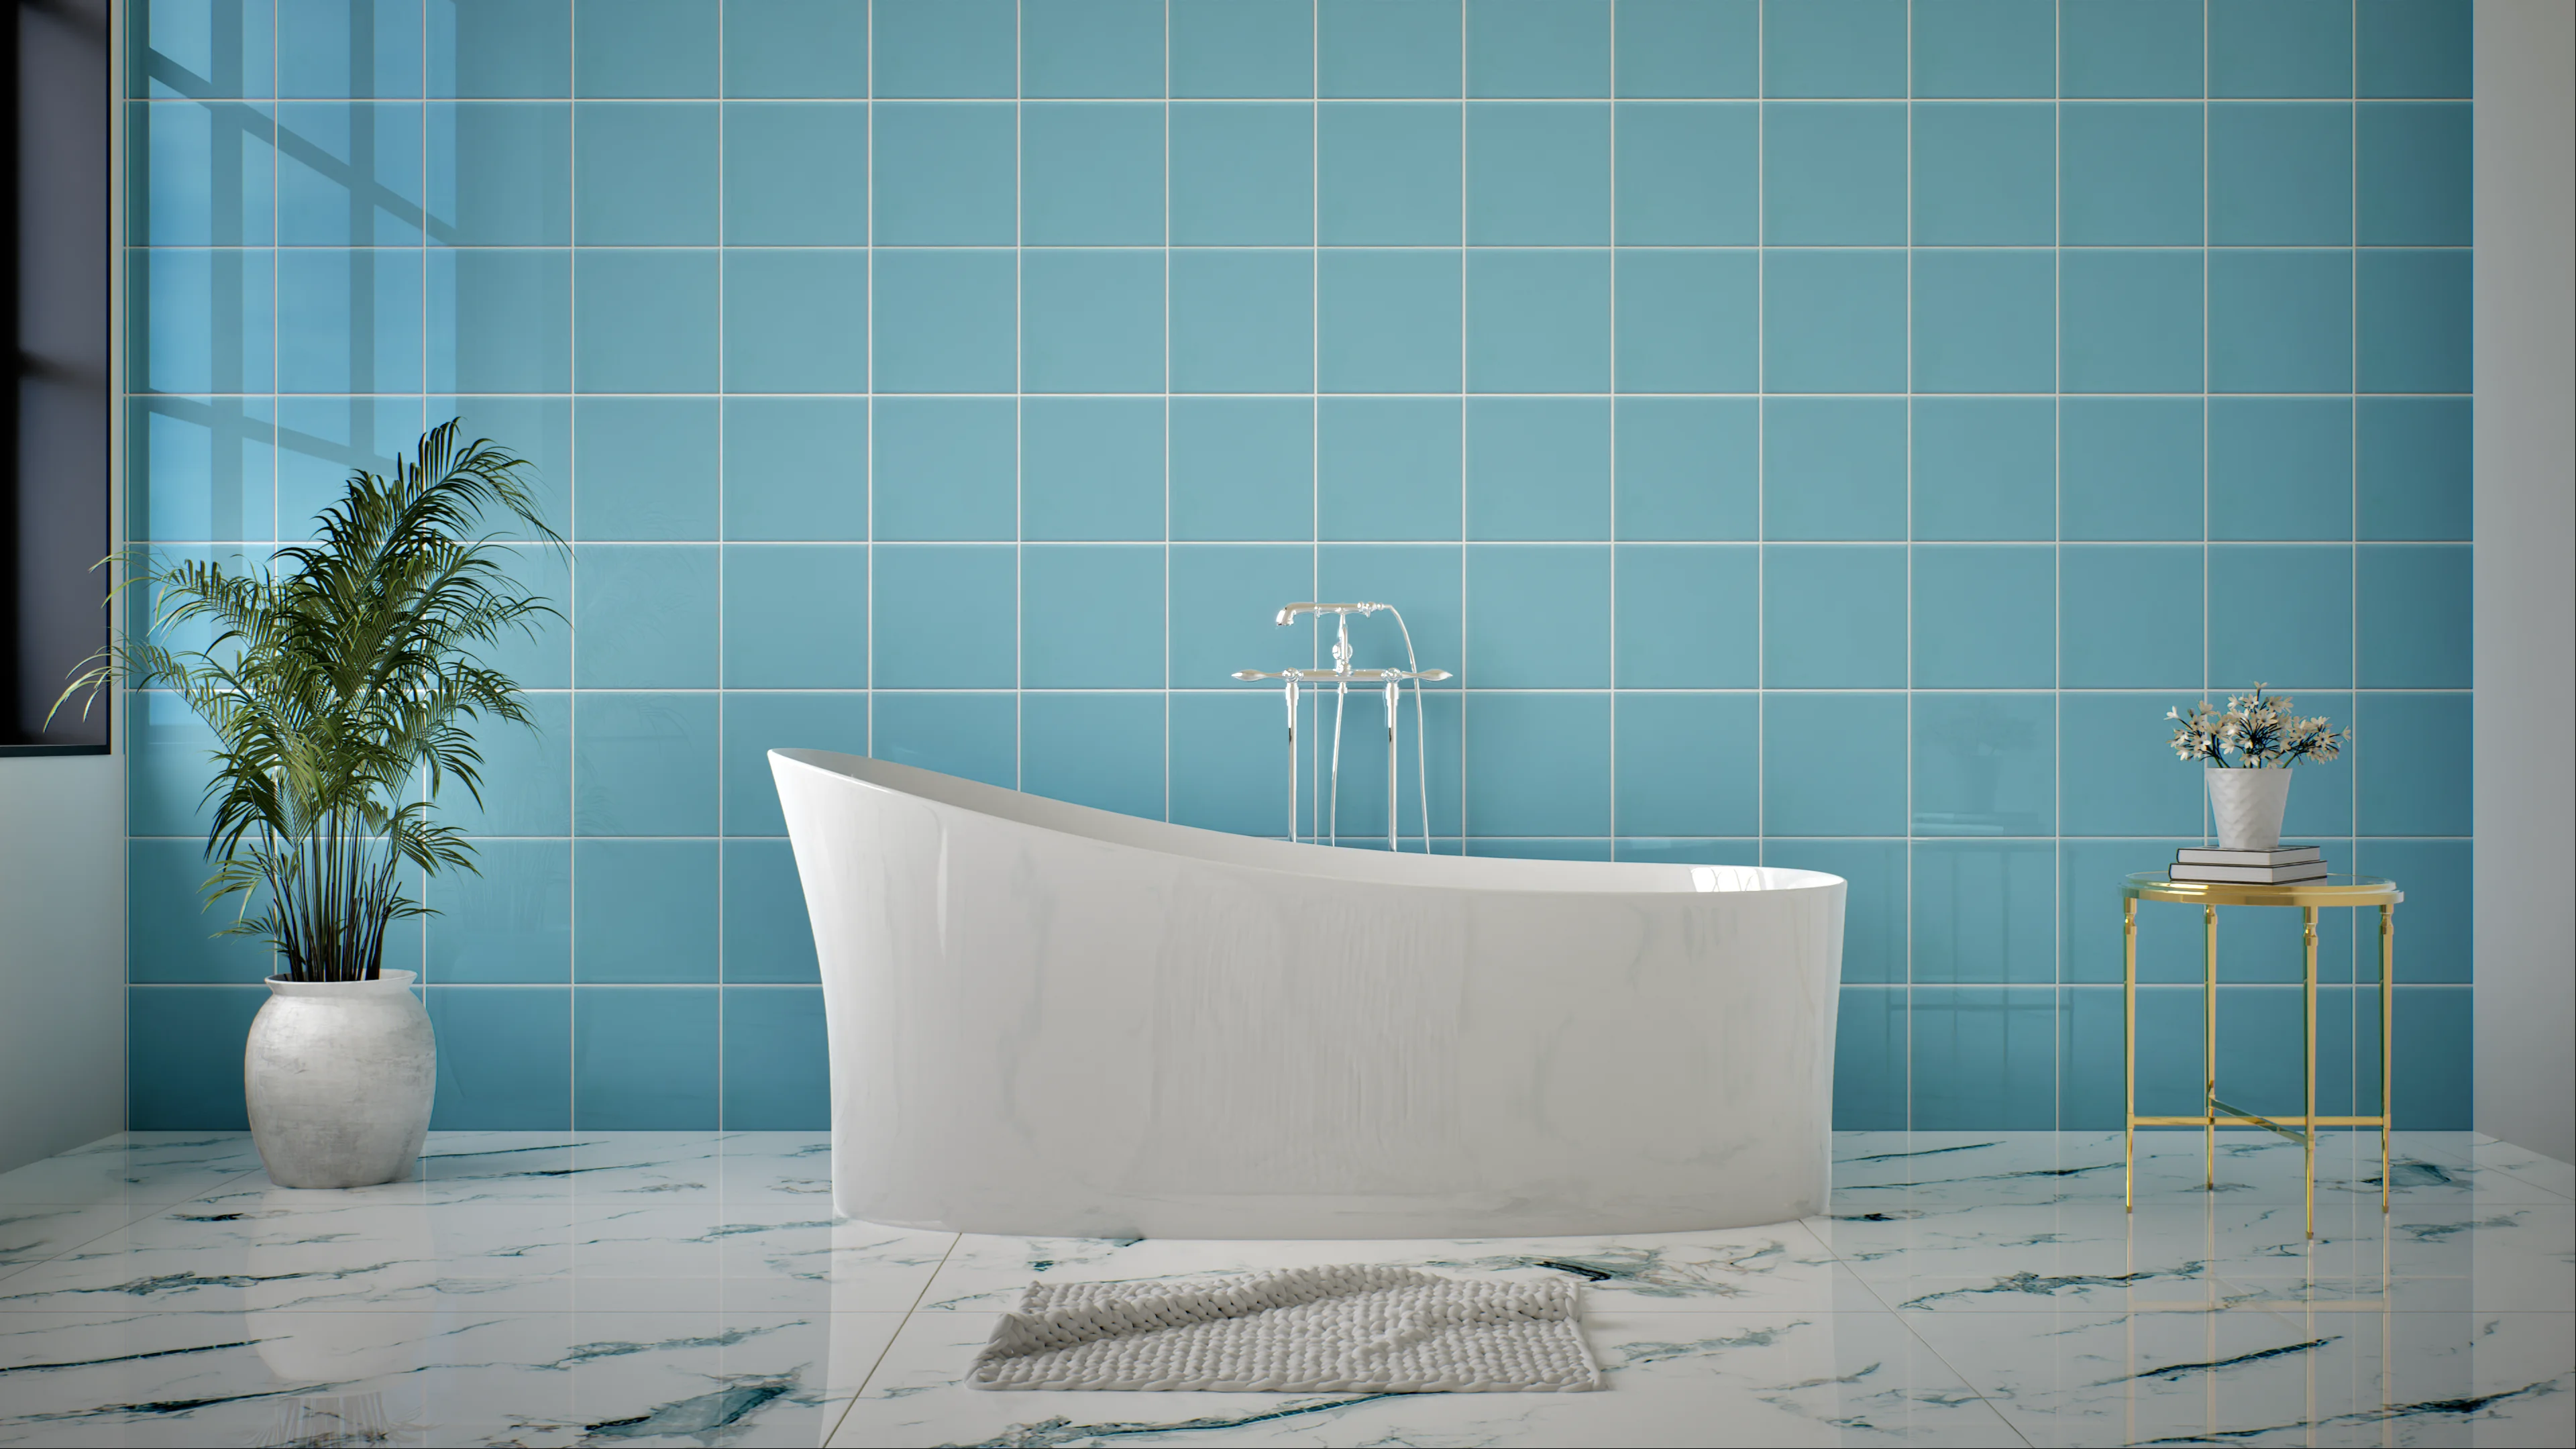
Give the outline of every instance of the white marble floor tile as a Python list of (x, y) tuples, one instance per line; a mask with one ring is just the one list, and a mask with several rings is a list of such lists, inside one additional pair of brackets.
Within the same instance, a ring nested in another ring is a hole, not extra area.
[[(1833, 1202), (1836, 1213), (1904, 1205), (2120, 1202), (2123, 1194), (2122, 1135), (2113, 1133), (1990, 1133), (1838, 1134)], [(2249, 1129), (2221, 1133), (2217, 1141), (2215, 1189), (2205, 1185), (2208, 1171), (2201, 1134), (2185, 1131), (2139, 1133), (2135, 1200), (2140, 1204), (2190, 1202), (2214, 1195), (2261, 1203), (2298, 1203), (2304, 1195), (2301, 1148), (2270, 1133)], [(2411, 1202), (2547, 1204), (2563, 1198), (2522, 1179), (2471, 1164), (2399, 1156), (2393, 1161), (2394, 1198)], [(2379, 1151), (2375, 1134), (2332, 1134), (2318, 1147), (2317, 1202), (2367, 1198), (2375, 1205), (2380, 1195)]]
[(82, 1205), (116, 1203), (151, 1205), (179, 1202), (259, 1169), (260, 1163), (246, 1133), (120, 1133), (0, 1175), (0, 1204)]
[(0, 1280), (104, 1236), (160, 1209), (154, 1204), (112, 1201), (76, 1205), (0, 1203)]
[(2459, 1154), (2467, 1163), (2482, 1170), (2504, 1174), (2565, 1197), (2576, 1199), (2576, 1165), (2545, 1156), (2480, 1134), (2463, 1134), (2469, 1138)]
[(1634, 1311), (1586, 1311), (1585, 1336), (1610, 1385), (1602, 1393), (1289, 1395), (1221, 1393), (996, 1393), (966, 1389), (961, 1378), (997, 1315), (974, 1311), (914, 1314), (830, 1442), (836, 1446), (1169, 1444), (1174, 1445), (1816, 1445), (1894, 1443), (1994, 1445), (2019, 1442), (2011, 1429), (1894, 1315), (1884, 1312)]

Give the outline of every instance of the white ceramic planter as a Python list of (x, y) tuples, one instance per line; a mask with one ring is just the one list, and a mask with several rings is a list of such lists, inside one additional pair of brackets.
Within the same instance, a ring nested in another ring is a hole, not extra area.
[(245, 1088), (254, 1142), (272, 1181), (283, 1188), (346, 1188), (394, 1181), (410, 1175), (425, 1139), (435, 1084), (435, 1039), (424, 1006), (411, 989), (414, 973), (387, 970), (375, 981), (305, 982), (269, 977), (272, 995), (254, 1019), (245, 1051)]
[(2269, 850), (2279, 847), (2293, 769), (2208, 768), (2204, 770), (2219, 846), (2224, 849)]

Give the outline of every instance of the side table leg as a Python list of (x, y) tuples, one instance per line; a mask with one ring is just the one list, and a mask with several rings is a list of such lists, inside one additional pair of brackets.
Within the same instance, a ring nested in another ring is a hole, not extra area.
[(2379, 1034), (2381, 1087), (2382, 1205), (2384, 1215), (2389, 1210), (2391, 1179), (2390, 1143), (2392, 1128), (2393, 906), (2383, 905), (2379, 908), (2380, 948)]
[(2135, 1077), (2135, 1025), (2136, 1005), (2137, 901), (2128, 898), (2124, 903), (2123, 1049), (2124, 1089), (2124, 1212), (2133, 1210), (2134, 1195)]
[(2302, 907), (2305, 963), (2303, 1000), (2304, 1076), (2304, 1167), (2306, 1222), (2306, 1236), (2313, 1240), (2315, 1159), (2318, 1130), (2316, 1119), (2316, 1027), (2318, 996), (2318, 924), (2317, 907)]
[(2214, 1190), (2214, 1123), (2216, 1108), (2215, 1087), (2215, 1055), (2217, 988), (2217, 939), (2215, 905), (2204, 905), (2204, 1104), (2205, 1189)]

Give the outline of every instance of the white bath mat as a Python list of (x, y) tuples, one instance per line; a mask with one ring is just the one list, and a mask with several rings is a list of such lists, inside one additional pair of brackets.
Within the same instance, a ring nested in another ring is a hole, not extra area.
[(1031, 1284), (1017, 1312), (1005, 1314), (968, 1375), (971, 1387), (988, 1390), (1204, 1390), (1278, 1392), (1480, 1392), (1593, 1390), (1602, 1383), (1579, 1332), (1579, 1286), (1571, 1281), (1461, 1280), (1398, 1267), (1340, 1264), (1190, 1281)]

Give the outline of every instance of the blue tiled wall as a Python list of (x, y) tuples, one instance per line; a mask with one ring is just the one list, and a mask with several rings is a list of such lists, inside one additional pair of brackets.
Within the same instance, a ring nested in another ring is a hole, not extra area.
[[(2264, 679), (2362, 732), (2344, 763), (2301, 769), (2291, 827), (2346, 865), (2403, 879), (2398, 1092), (2411, 1125), (2468, 1125), (2469, 139), (2468, 0), (811, 0), (135, 0), (128, 123), (131, 533), (173, 551), (230, 553), (295, 538), (338, 478), (452, 414), (536, 459), (575, 563), (525, 562), (571, 626), (509, 654), (546, 731), (493, 739), (483, 876), (434, 882), (435, 916), (396, 955), (423, 968), (443, 1044), (440, 1126), (811, 1127), (825, 1118), (816, 970), (761, 753), (776, 744), (863, 751), (1111, 808), (1243, 832), (1282, 830), (1274, 698), (1225, 676), (1313, 657), (1267, 615), (1294, 597), (1391, 599), (1458, 683), (1430, 701), (1431, 808), (1443, 851), (1819, 867), (1852, 880), (1837, 1115), (1850, 1128), (2102, 1128), (2117, 1122), (2117, 880), (2205, 829), (2197, 777), (2161, 749), (2167, 705)], [(166, 696), (133, 700), (133, 1052), (138, 1127), (238, 1122), (232, 1063), (264, 964), (193, 911), (201, 734)], [(2260, 1111), (2295, 1025), (2289, 921), (2229, 920), (2224, 1025)], [(2183, 909), (2146, 909), (2150, 1071), (2187, 1084), (2197, 1056), (2196, 934)], [(2369, 938), (2331, 922), (2331, 1093), (2374, 1094)], [(1344, 825), (1382, 830), (1381, 801), (1357, 788)]]

